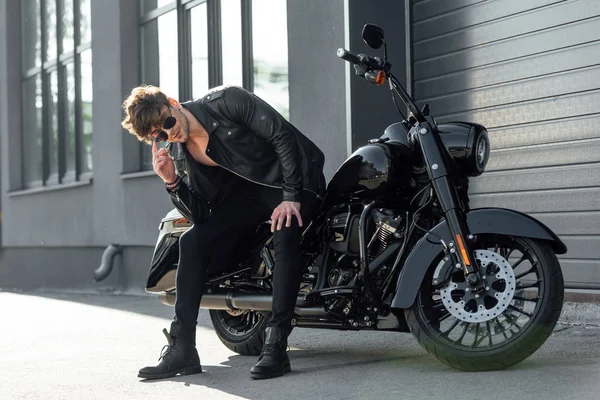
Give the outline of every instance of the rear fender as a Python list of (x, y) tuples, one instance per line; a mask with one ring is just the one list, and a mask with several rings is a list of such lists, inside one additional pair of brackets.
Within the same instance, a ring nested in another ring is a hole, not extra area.
[(178, 242), (180, 236), (192, 226), (191, 222), (187, 221), (177, 209), (173, 209), (162, 219), (159, 228), (159, 235), (155, 247), (148, 275), (146, 286), (147, 293), (161, 293), (175, 289), (176, 265), (178, 260), (179, 252)]
[[(567, 249), (564, 243), (545, 225), (539, 221), (527, 215), (513, 210), (497, 208), (483, 208), (471, 210), (467, 214), (467, 223), (469, 231), (473, 235), (486, 233), (515, 236), (545, 240), (549, 243), (556, 254), (565, 254)], [(410, 253), (398, 278), (395, 295), (391, 304), (391, 308), (409, 308), (413, 303), (420, 288), (425, 275), (430, 267), (435, 263), (440, 261), (443, 256), (443, 249), (436, 236), (440, 237), (447, 243), (452, 242), (451, 234), (446, 221), (443, 221), (431, 230), (435, 235), (429, 234), (420, 239)]]

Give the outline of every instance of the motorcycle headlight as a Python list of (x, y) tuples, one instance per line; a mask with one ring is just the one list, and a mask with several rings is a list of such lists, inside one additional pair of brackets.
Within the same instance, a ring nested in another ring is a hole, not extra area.
[(489, 139), (487, 131), (483, 130), (477, 138), (474, 148), (474, 158), (476, 170), (480, 173), (479, 174), (483, 173), (489, 159), (490, 153), (490, 146)]
[(448, 152), (462, 173), (469, 177), (475, 177), (481, 175), (484, 171), (488, 162), (490, 154), (490, 145), (488, 133), (484, 126), (477, 124), (465, 122), (449, 122), (447, 123), (438, 125), (438, 130), (443, 143)]

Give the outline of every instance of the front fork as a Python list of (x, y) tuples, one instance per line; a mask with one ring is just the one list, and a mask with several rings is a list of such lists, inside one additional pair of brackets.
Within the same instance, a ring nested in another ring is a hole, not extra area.
[(427, 122), (415, 127), (428, 172), (429, 177), (452, 236), (451, 242), (446, 245), (447, 249), (451, 254), (451, 258), (457, 262), (457, 267), (462, 267), (467, 283), (477, 292), (483, 291), (485, 287), (481, 278), (478, 265), (472, 249), (473, 237), (470, 233), (466, 221), (466, 213), (459, 199), (455, 185), (450, 180), (449, 166), (453, 162), (445, 149), (433, 122), (429, 117)]

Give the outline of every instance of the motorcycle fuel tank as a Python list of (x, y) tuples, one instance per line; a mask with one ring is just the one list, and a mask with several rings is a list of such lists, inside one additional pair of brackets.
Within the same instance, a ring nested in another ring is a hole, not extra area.
[(396, 196), (407, 190), (410, 186), (412, 159), (412, 152), (410, 148), (401, 143), (377, 143), (364, 146), (356, 150), (339, 168), (328, 185), (327, 196), (329, 201), (362, 200), (373, 200), (382, 198), (386, 196)]

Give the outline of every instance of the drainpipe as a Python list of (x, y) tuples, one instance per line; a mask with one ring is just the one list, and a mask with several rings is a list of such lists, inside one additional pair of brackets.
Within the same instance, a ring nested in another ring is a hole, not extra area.
[(118, 255), (122, 255), (123, 250), (123, 246), (116, 244), (111, 244), (107, 246), (103, 253), (100, 266), (94, 271), (94, 281), (99, 282), (107, 278), (113, 270), (115, 257)]

